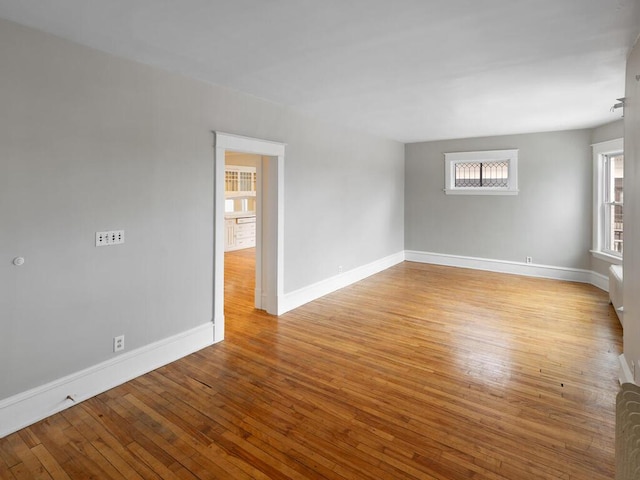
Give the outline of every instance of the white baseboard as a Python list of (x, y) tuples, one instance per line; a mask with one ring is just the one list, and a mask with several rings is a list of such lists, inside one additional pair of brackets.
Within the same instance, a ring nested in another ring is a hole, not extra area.
[(364, 279), (402, 262), (406, 259), (403, 251), (389, 256), (335, 276), (289, 293), (280, 298), (278, 302), (278, 315), (279, 315), (333, 292)]
[(608, 278), (589, 270), (526, 263), (464, 256), (407, 250), (404, 255), (407, 261), (481, 270), (542, 278), (546, 278), (591, 284), (608, 292)]
[(625, 383), (635, 383), (634, 380), (633, 374), (625, 357), (623, 353), (618, 357), (619, 365), (619, 381), (621, 385)]
[(609, 280), (607, 276), (591, 271), (591, 284), (597, 287), (606, 292), (609, 292)]
[(213, 343), (217, 343), (224, 340), (224, 336), (225, 332), (224, 333), (225, 318), (223, 314), (221, 317), (214, 318), (213, 329)]
[(214, 337), (214, 323), (208, 323), (168, 338), (125, 353), (107, 361), (35, 388), (0, 401), (0, 438), (36, 422), (80, 402), (201, 349), (212, 344)]
[(608, 277), (589, 270), (498, 260), (407, 250), (392, 255), (289, 293), (279, 298), (277, 315), (281, 315), (293, 309), (373, 275), (405, 260), (410, 261), (504, 273), (577, 282), (591, 284), (603, 290), (608, 292)]

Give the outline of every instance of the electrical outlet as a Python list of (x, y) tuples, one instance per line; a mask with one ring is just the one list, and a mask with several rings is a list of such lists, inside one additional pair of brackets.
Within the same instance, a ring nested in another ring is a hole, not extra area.
[(124, 350), (125, 346), (124, 341), (124, 335), (122, 335), (114, 337), (113, 342), (113, 351), (116, 352)]
[(526, 258), (526, 262), (527, 264), (531, 264), (532, 262), (532, 258), (531, 256), (527, 256)]
[(338, 268), (338, 273), (341, 274), (343, 273), (343, 269), (342, 265), (339, 265)]
[(125, 243), (124, 230), (115, 230), (113, 231), (108, 231), (96, 232), (95, 243), (96, 246), (108, 246), (121, 244)]
[(96, 232), (96, 246), (101, 246), (106, 245), (107, 239), (107, 232)]

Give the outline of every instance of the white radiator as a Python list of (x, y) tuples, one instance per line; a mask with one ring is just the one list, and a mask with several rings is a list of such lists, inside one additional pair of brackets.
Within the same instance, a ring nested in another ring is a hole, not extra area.
[(623, 265), (611, 265), (609, 269), (609, 297), (611, 302), (615, 309), (616, 314), (622, 326), (624, 317), (623, 310)]
[(630, 383), (625, 383), (617, 396), (616, 407), (616, 444), (615, 448), (616, 456), (616, 480), (640, 480), (640, 387)]

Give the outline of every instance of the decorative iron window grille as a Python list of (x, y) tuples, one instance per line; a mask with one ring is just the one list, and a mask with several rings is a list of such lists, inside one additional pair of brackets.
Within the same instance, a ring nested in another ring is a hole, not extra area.
[(467, 188), (488, 187), (509, 188), (509, 160), (504, 161), (484, 162), (459, 162), (455, 163), (454, 185), (458, 188)]

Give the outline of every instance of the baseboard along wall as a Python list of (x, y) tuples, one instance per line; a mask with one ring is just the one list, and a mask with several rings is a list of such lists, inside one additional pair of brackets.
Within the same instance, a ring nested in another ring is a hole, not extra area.
[[(196, 328), (118, 356), (110, 360), (44, 385), (0, 401), (0, 438), (80, 402), (201, 349), (223, 339), (223, 332), (214, 331), (215, 323), (208, 323)], [(578, 282), (591, 284), (608, 292), (608, 278), (595, 272), (585, 270), (489, 259), (407, 250), (389, 256), (283, 295), (278, 301), (278, 314), (280, 315), (321, 297), (357, 282), (402, 262), (407, 261), (481, 270), (503, 273)], [(623, 355), (620, 357), (620, 381), (634, 381)]]
[(211, 322), (168, 338), (122, 354), (102, 363), (0, 401), (0, 438), (101, 393), (201, 349), (213, 343), (213, 324)]
[(589, 270), (553, 266), (501, 260), (436, 253), (419, 251), (407, 250), (404, 257), (407, 261), (481, 270), (500, 273), (521, 275), (531, 277), (546, 278), (590, 284), (608, 292), (608, 277)]
[(278, 313), (280, 315), (335, 291), (350, 285), (393, 266), (405, 260), (405, 256), (404, 251), (402, 251), (337, 275), (321, 281), (286, 294), (280, 299)]

